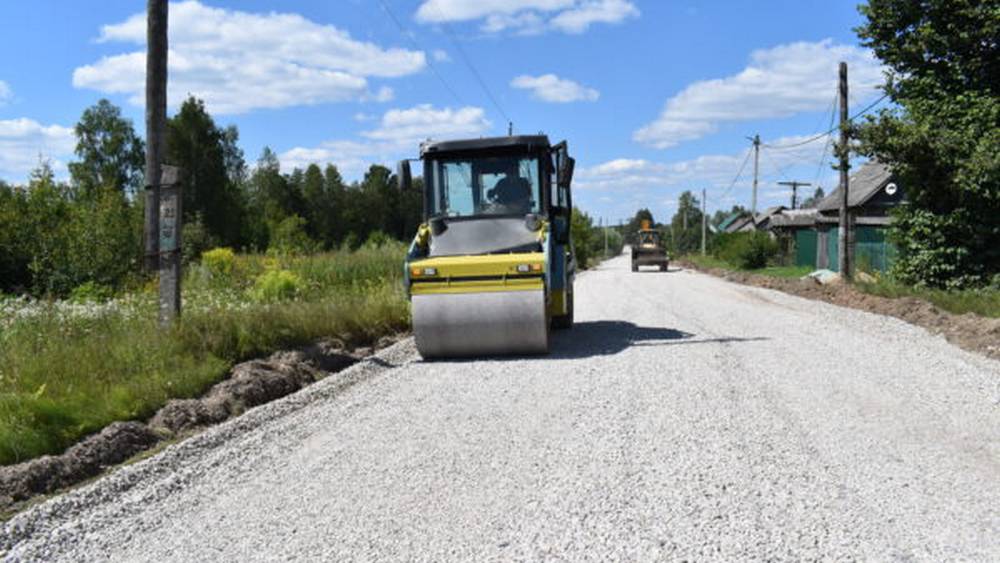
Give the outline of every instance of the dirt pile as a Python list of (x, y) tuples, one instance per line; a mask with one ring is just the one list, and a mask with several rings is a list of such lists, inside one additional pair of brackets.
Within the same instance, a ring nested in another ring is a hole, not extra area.
[[(38, 494), (47, 494), (78, 483), (124, 461), (164, 440), (237, 416), (248, 409), (288, 395), (331, 373), (340, 371), (372, 353), (373, 348), (360, 348), (349, 352), (340, 341), (327, 341), (298, 350), (278, 352), (263, 360), (253, 360), (235, 365), (225, 380), (215, 385), (201, 398), (193, 399), (171, 400), (146, 423), (132, 421), (113, 423), (98, 433), (86, 438), (59, 455), (46, 456), (11, 466), (0, 467), (0, 512), (5, 512)], [(392, 344), (399, 338), (382, 338), (374, 348), (379, 350)]]
[(942, 335), (951, 343), (966, 350), (982, 354), (991, 358), (1000, 359), (1000, 319), (987, 318), (971, 313), (956, 315), (943, 310), (926, 301), (910, 297), (890, 298), (868, 294), (844, 283), (822, 285), (812, 278), (804, 279), (779, 278), (744, 272), (700, 268), (690, 263), (684, 263), (686, 267), (742, 284), (778, 290), (795, 295), (843, 306), (895, 317), (928, 330), (933, 333)]

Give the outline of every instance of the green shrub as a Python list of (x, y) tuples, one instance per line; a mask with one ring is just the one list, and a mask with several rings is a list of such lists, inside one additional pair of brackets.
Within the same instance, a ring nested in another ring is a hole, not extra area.
[(229, 278), (233, 272), (235, 260), (235, 254), (232, 249), (225, 247), (220, 248), (215, 248), (202, 253), (201, 258), (201, 265), (209, 271), (213, 277), (224, 278)]
[(717, 257), (741, 269), (759, 269), (765, 267), (778, 254), (779, 246), (767, 233), (753, 231), (749, 232), (732, 233), (720, 238), (715, 251)]
[(380, 248), (396, 240), (380, 230), (376, 230), (369, 235), (364, 245), (367, 248)]
[(304, 288), (301, 278), (293, 272), (288, 270), (269, 270), (257, 277), (251, 295), (255, 301), (263, 303), (274, 303), (294, 299)]
[(69, 300), (76, 303), (99, 302), (105, 302), (109, 300), (114, 296), (114, 292), (113, 288), (90, 281), (80, 285), (73, 289), (70, 295)]
[(292, 215), (272, 225), (271, 230), (269, 252), (279, 254), (299, 254), (313, 252), (318, 246), (308, 235), (305, 230), (306, 220), (296, 215)]

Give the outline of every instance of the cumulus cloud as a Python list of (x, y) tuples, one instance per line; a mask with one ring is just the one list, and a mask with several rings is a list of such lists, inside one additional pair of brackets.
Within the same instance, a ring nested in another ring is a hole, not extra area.
[(836, 44), (829, 39), (817, 42), (798, 42), (752, 52), (748, 66), (737, 74), (723, 78), (695, 82), (668, 100), (658, 118), (634, 132), (633, 140), (658, 148), (666, 148), (716, 132), (721, 123), (787, 117), (802, 112), (828, 109), (837, 91), (838, 62), (848, 62), (852, 98), (855, 103), (872, 98), (884, 80), (882, 68), (870, 51), (856, 46)]
[(436, 62), (450, 62), (451, 60), (450, 56), (447, 52), (441, 49), (435, 49), (432, 53), (433, 60)]
[[(672, 187), (678, 188), (689, 185), (704, 186), (710, 190), (727, 187), (732, 184), (737, 172), (746, 159), (750, 148), (734, 154), (703, 155), (692, 159), (663, 163), (640, 159), (619, 158), (580, 169), (575, 173), (575, 188), (626, 191), (647, 186)], [(760, 181), (774, 182), (794, 170), (816, 172), (824, 155), (829, 159), (829, 151), (822, 139), (812, 143), (800, 144), (812, 136), (787, 136), (767, 143), (768, 148), (762, 149), (760, 160)], [(752, 175), (752, 167), (749, 162), (744, 168), (739, 185), (748, 185)]]
[(481, 29), (489, 34), (507, 30), (530, 34), (553, 30), (574, 34), (586, 32), (592, 24), (599, 23), (615, 24), (639, 15), (639, 9), (629, 0), (479, 0), (472, 2), (465, 0), (424, 0), (417, 10), (415, 18), (422, 23), (442, 23), (481, 20)]
[(437, 108), (429, 104), (421, 104), (411, 108), (387, 110), (381, 117), (375, 128), (361, 132), (361, 139), (333, 140), (327, 141), (316, 147), (296, 147), (279, 154), (283, 169), (302, 168), (312, 163), (320, 164), (333, 163), (346, 175), (359, 175), (372, 163), (387, 163), (400, 156), (415, 154), (419, 143), (428, 139), (441, 140), (452, 138), (473, 137), (481, 135), (490, 129), (492, 125), (486, 118), (483, 108), (469, 106), (460, 108)]
[(66, 176), (66, 161), (72, 154), (77, 141), (72, 128), (55, 125), (43, 125), (26, 117), (9, 120), (0, 120), (0, 178), (14, 182), (24, 182), (32, 170), (38, 166), (40, 160), (48, 160), (59, 178)]
[[(398, 48), (387, 48), (354, 39), (348, 33), (333, 26), (319, 24), (294, 13), (275, 13), (257, 14), (206, 6), (195, 0), (170, 4), (169, 101), (175, 105), (190, 93), (204, 100), (212, 112), (234, 114), (258, 109), (357, 100), (385, 101), (392, 98), (392, 91), (385, 86), (372, 92), (368, 78), (394, 78), (419, 72), (426, 64), (425, 53)], [(105, 57), (94, 63), (77, 68), (73, 75), (73, 86), (109, 93), (129, 94), (132, 104), (142, 105), (144, 96), (146, 20), (144, 12), (119, 23), (103, 26), (98, 40), (105, 43), (122, 42), (143, 46), (141, 50)]]
[(13, 97), (13, 93), (9, 86), (3, 81), (0, 81), (0, 106), (7, 104)]
[(599, 97), (599, 92), (595, 89), (583, 86), (571, 80), (560, 78), (553, 74), (545, 74), (537, 77), (526, 75), (516, 76), (511, 82), (511, 86), (515, 88), (530, 90), (535, 98), (548, 102), (565, 103), (577, 101), (596, 101)]

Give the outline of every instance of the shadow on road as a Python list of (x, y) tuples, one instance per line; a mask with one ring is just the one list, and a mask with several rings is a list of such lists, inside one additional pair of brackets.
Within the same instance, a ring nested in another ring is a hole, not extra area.
[(577, 322), (571, 330), (553, 333), (550, 354), (551, 358), (583, 358), (602, 355), (613, 355), (633, 346), (662, 346), (688, 344), (745, 342), (768, 340), (762, 337), (720, 337), (699, 339), (694, 334), (674, 329), (662, 327), (642, 327), (628, 321), (608, 321)]
[(668, 267), (667, 271), (661, 271), (657, 268), (651, 267), (640, 267), (638, 271), (632, 273), (646, 273), (650, 274), (673, 273), (682, 271), (685, 269), (678, 267)]

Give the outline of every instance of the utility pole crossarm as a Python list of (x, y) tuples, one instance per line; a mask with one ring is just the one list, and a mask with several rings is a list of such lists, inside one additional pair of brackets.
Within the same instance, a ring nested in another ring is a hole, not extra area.
[(783, 185), (791, 186), (792, 192), (791, 209), (796, 209), (797, 201), (797, 189), (800, 187), (804, 187), (811, 186), (811, 183), (795, 181), (779, 181), (778, 184)]

